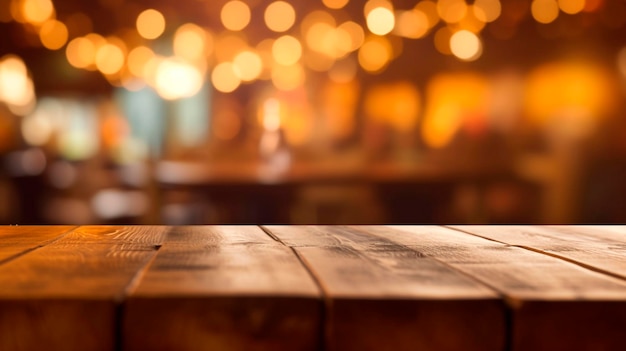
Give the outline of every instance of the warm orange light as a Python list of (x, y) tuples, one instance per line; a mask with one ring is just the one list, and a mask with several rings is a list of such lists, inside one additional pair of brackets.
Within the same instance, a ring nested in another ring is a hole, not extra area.
[(556, 0), (533, 0), (531, 7), (531, 12), (534, 19), (539, 22), (545, 24), (553, 22), (558, 17), (559, 13), (559, 7)]
[(304, 84), (306, 76), (304, 70), (300, 64), (295, 64), (286, 66), (284, 65), (275, 65), (272, 71), (272, 82), (275, 87), (280, 90), (285, 91), (290, 91), (300, 87)]
[(232, 61), (236, 55), (247, 48), (248, 44), (245, 37), (240, 33), (235, 33), (229, 32), (222, 35), (216, 38), (215, 47), (215, 56), (218, 62)]
[(401, 11), (397, 16), (397, 21), (396, 26), (394, 29), (394, 33), (407, 38), (416, 39), (423, 37), (427, 33), (430, 28), (428, 18), (422, 11), (416, 10), (410, 10), (408, 11)]
[(458, 58), (465, 61), (474, 61), (481, 55), (482, 51), (482, 44), (480, 38), (472, 32), (466, 30), (462, 30), (453, 34), (450, 39), (450, 49), (453, 54)]
[(366, 115), (373, 120), (389, 125), (398, 131), (404, 132), (408, 132), (414, 129), (417, 124), (420, 107), (420, 96), (418, 91), (414, 84), (405, 81), (396, 83), (378, 85), (370, 89), (366, 94), (364, 107)]
[(264, 13), (264, 19), (266, 24), (269, 29), (275, 32), (284, 32), (288, 30), (292, 27), (295, 22), (296, 18), (296, 13), (292, 5), (287, 2), (283, 1), (275, 1), (269, 5), (266, 9)]
[(569, 14), (575, 14), (580, 12), (584, 10), (585, 9), (586, 1), (584, 0), (558, 0), (558, 4), (561, 10), (566, 13)]
[(468, 11), (468, 7), (465, 0), (439, 0), (437, 3), (437, 10), (439, 15), (441, 19), (448, 23), (457, 23), (463, 19)]
[(95, 63), (98, 70), (104, 74), (108, 75), (112, 75), (118, 73), (122, 68), (124, 64), (125, 58), (123, 49), (118, 46), (111, 43), (107, 43), (98, 49), (95, 59)]
[(359, 63), (364, 70), (374, 73), (382, 71), (392, 58), (392, 47), (390, 42), (385, 37), (369, 37), (358, 51), (358, 59)]
[(350, 0), (322, 0), (323, 4), (327, 7), (331, 9), (340, 9), (346, 6), (349, 1)]
[(66, 26), (62, 22), (55, 20), (49, 20), (44, 23), (40, 29), (39, 33), (40, 39), (44, 47), (51, 50), (57, 50), (63, 47), (67, 43), (68, 35), (68, 31)]
[(294, 36), (285, 35), (275, 40), (272, 47), (272, 53), (275, 61), (282, 65), (288, 66), (294, 64), (300, 60), (302, 53), (302, 48), (300, 42)]
[(53, 17), (55, 10), (52, 1), (48, 0), (22, 0), (21, 3), (22, 16), (24, 20), (30, 23), (37, 24), (42, 23)]
[(190, 61), (197, 61), (205, 58), (206, 54), (206, 50), (205, 43), (207, 42), (206, 33), (203, 29), (196, 25), (191, 23), (187, 23), (179, 27), (176, 31), (173, 42), (173, 50), (175, 55)]
[(250, 7), (246, 3), (242, 1), (237, 0), (233, 0), (226, 3), (222, 8), (220, 16), (222, 23), (226, 29), (234, 31), (239, 31), (245, 28), (249, 24), (251, 17)]
[(438, 74), (428, 83), (426, 109), (422, 126), (422, 137), (425, 144), (433, 148), (441, 148), (449, 144), (460, 128), (472, 118), (486, 118), (489, 100), (489, 86), (487, 80), (482, 76), (472, 73)]
[(262, 74), (263, 65), (261, 57), (255, 52), (249, 50), (245, 50), (238, 54), (234, 59), (233, 63), (235, 72), (238, 77), (243, 81), (252, 81), (258, 78)]
[(496, 20), (501, 14), (501, 6), (500, 0), (475, 0), (472, 9), (474, 16), (480, 20), (484, 22), (492, 22)]
[(153, 51), (149, 48), (144, 46), (139, 46), (130, 51), (128, 56), (127, 61), (128, 68), (131, 73), (137, 77), (143, 77), (145, 73), (145, 67), (148, 63), (155, 55)]
[(370, 31), (374, 34), (379, 35), (385, 35), (391, 32), (395, 25), (395, 17), (393, 11), (385, 7), (377, 7), (368, 12), (366, 18), (367, 26)]
[(217, 65), (213, 70), (211, 76), (211, 81), (216, 90), (221, 91), (219, 92), (229, 93), (237, 89), (241, 83), (241, 79), (237, 75), (234, 67), (232, 63), (228, 62), (224, 62)]
[(162, 35), (165, 29), (166, 22), (164, 16), (158, 11), (154, 9), (147, 9), (139, 14), (136, 21), (136, 27), (138, 32), (143, 38), (148, 39), (155, 39)]
[(614, 109), (616, 98), (616, 89), (610, 73), (598, 66), (591, 64), (562, 62), (543, 65), (536, 69), (529, 75), (526, 83), (525, 104), (527, 114), (533, 122), (542, 125), (546, 125), (553, 122), (565, 133), (570, 133), (574, 135), (582, 135), (591, 131), (596, 124), (597, 120), (607, 117)]

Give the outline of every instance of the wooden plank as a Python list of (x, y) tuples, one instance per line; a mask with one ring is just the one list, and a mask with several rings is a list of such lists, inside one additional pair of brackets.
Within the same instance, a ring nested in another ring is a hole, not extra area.
[(124, 350), (318, 350), (321, 328), (322, 304), (318, 287), (291, 249), (273, 240), (258, 227), (244, 226), (206, 227), (178, 227), (169, 234), (155, 259), (126, 303), (124, 321)]
[(285, 243), (294, 247), (321, 284), (327, 302), (326, 349), (331, 350), (500, 350), (504, 349), (505, 320), (503, 303), (492, 290), (443, 264), (427, 257), (415, 250), (388, 240), (368, 236), (362, 232), (340, 226), (269, 226), (265, 228)]
[(116, 311), (120, 300), (137, 274), (155, 254), (167, 229), (163, 227), (112, 227), (88, 226), (78, 228), (60, 239), (0, 266), (0, 350), (112, 350), (116, 348)]
[(493, 287), (505, 295), (511, 309), (511, 350), (623, 350), (623, 331), (626, 324), (626, 283), (622, 281), (556, 258), (521, 248), (488, 240), (450, 229), (431, 226), (391, 226), (387, 227), (354, 227), (377, 237), (403, 244), (449, 265)]
[(455, 226), (453, 228), (511, 245), (521, 246), (577, 263), (585, 267), (626, 280), (626, 235), (615, 231), (608, 231), (601, 228), (581, 227), (550, 226)]
[(68, 226), (0, 226), (0, 264), (8, 261), (32, 250), (42, 247), (51, 242), (61, 237), (76, 227)]

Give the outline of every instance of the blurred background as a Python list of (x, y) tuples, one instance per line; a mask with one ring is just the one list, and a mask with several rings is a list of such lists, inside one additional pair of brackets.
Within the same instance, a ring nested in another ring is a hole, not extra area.
[(138, 223), (609, 223), (626, 222), (626, 0), (315, 0), (311, 1), (235, 0), (0, 0), (0, 223)]

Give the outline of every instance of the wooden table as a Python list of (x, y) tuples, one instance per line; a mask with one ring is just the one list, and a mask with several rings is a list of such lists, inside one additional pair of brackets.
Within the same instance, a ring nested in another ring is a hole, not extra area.
[(471, 350), (626, 350), (626, 227), (416, 226), (125, 226), (64, 226), (18, 227), (0, 227), (0, 350)]

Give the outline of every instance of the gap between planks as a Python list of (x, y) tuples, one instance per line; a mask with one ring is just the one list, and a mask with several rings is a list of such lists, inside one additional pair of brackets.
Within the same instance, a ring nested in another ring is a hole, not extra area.
[(551, 257), (557, 259), (573, 264), (596, 273), (603, 274), (622, 281), (626, 281), (626, 276), (621, 274), (610, 271), (581, 261), (541, 249), (526, 245), (520, 245), (510, 244), (506, 242), (491, 238), (490, 237), (451, 226), (444, 225), (442, 227), (477, 237), (511, 247), (515, 247)]
[(284, 242), (278, 237), (272, 233), (270, 229), (260, 224), (259, 228), (264, 232), (271, 238), (281, 244), (289, 248), (296, 257), (300, 263), (306, 271), (317, 287), (320, 293), (322, 298), (325, 302), (329, 301), (328, 295), (321, 280), (315, 273), (311, 267), (307, 264), (303, 258), (297, 251), (294, 247), (288, 245)]
[(0, 260), (0, 265), (6, 264), (27, 254), (37, 250), (60, 240), (74, 231), (81, 226), (74, 226), (63, 233), (54, 238), (47, 241), (42, 242), (33, 247), (26, 249), (25, 250)]

